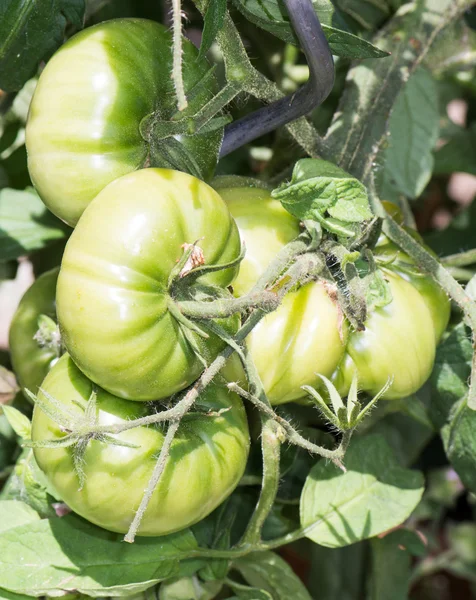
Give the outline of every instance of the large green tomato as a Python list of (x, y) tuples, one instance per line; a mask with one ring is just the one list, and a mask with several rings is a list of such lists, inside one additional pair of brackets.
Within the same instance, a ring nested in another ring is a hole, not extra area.
[(39, 327), (38, 318), (42, 314), (56, 320), (55, 293), (59, 269), (56, 268), (41, 275), (25, 293), (15, 313), (10, 327), (9, 342), (12, 365), (19, 383), (22, 389), (27, 389), (36, 394), (40, 385), (51, 367), (57, 361), (59, 353), (50, 347), (40, 346), (35, 337)]
[[(389, 399), (403, 397), (413, 393), (426, 381), (433, 367), (436, 346), (448, 322), (450, 306), (446, 296), (432, 279), (419, 271), (409, 257), (382, 236), (375, 253), (392, 293), (392, 301), (384, 307), (373, 310), (367, 318), (365, 332), (352, 331), (337, 306), (330, 287), (324, 282), (311, 283), (287, 295), (278, 310), (265, 317), (246, 340), (271, 403), (279, 404), (304, 397), (301, 385), (321, 386), (320, 374), (332, 379), (342, 395), (348, 394), (354, 372), (358, 374), (360, 389), (372, 394), (377, 393), (391, 377), (393, 382), (385, 397)], [(218, 182), (217, 189), (228, 205), (237, 223), (247, 251), (234, 286), (237, 296), (247, 293), (279, 249), (297, 235), (298, 224), (267, 191), (249, 187), (221, 187)], [(229, 377), (240, 377), (236, 358), (228, 366)]]
[[(248, 426), (244, 407), (239, 397), (229, 392), (225, 384), (211, 384), (200, 397), (194, 413), (189, 413), (182, 422), (172, 444), (168, 462), (142, 521), (139, 535), (160, 536), (188, 527), (208, 515), (234, 490), (244, 472), (249, 448)], [(138, 448), (110, 445), (93, 439), (88, 443), (83, 462), (85, 481), (84, 488), (80, 489), (78, 477), (74, 469), (71, 448), (35, 448), (34, 453), (38, 464), (60, 496), (73, 510), (90, 521), (108, 530), (123, 533), (128, 531), (146, 489), (164, 440), (164, 429), (158, 425), (131, 429), (114, 436), (119, 440), (134, 444)], [(41, 388), (63, 405), (68, 414), (85, 417), (80, 405), (89, 399), (93, 385), (76, 367), (67, 353), (52, 367)], [(144, 403), (131, 402), (114, 397), (101, 389), (97, 389), (97, 416), (99, 425), (122, 423), (145, 416), (155, 409)], [(61, 439), (66, 433), (37, 406), (34, 411), (32, 427), (32, 440)], [(41, 391), (40, 398), (47, 401)]]
[[(172, 60), (172, 42), (170, 30), (154, 21), (133, 18), (112, 20), (88, 28), (76, 35), (60, 48), (48, 63), (39, 80), (31, 105), (26, 131), (26, 141), (30, 176), (42, 200), (57, 216), (74, 226), (88, 203), (110, 182), (127, 173), (146, 166), (150, 158), (147, 125), (143, 119), (157, 110), (162, 120), (169, 120), (177, 113), (177, 103), (171, 78)], [(210, 68), (205, 59), (198, 60), (198, 51), (190, 42), (183, 39), (183, 78), (190, 105), (179, 115), (190, 116), (212, 98), (216, 83), (213, 76), (205, 76)], [(184, 136), (179, 140), (192, 157), (204, 179), (212, 174), (222, 136), (221, 130), (190, 137)], [(154, 153), (154, 166), (170, 166), (169, 162), (158, 160)]]
[[(188, 174), (164, 169), (144, 169), (122, 177), (107, 186), (87, 208), (67, 244), (61, 266), (57, 289), (57, 312), (64, 345), (82, 371), (97, 384), (118, 396), (133, 400), (153, 400), (167, 397), (191, 384), (203, 370), (203, 363), (193, 348), (195, 344), (207, 362), (211, 361), (226, 344), (211, 333), (208, 339), (191, 334), (196, 343), (190, 344), (181, 325), (169, 310), (174, 299), (186, 299), (197, 289), (212, 285), (224, 288), (233, 281), (239, 267), (208, 273), (190, 284), (185, 277), (183, 285), (168, 289), (169, 275), (183, 254), (182, 245), (199, 240), (207, 266), (226, 264), (240, 255), (240, 240), (237, 227), (226, 205), (217, 193), (206, 184)], [(239, 325), (239, 316), (218, 321), (230, 333), (235, 333)]]

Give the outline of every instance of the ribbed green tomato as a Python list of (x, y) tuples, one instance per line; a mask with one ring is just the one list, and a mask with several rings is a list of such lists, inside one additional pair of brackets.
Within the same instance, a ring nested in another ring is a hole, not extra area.
[[(240, 255), (240, 240), (237, 227), (224, 202), (211, 187), (190, 175), (166, 169), (144, 169), (122, 177), (107, 186), (87, 208), (67, 244), (61, 266), (57, 289), (57, 312), (64, 345), (82, 371), (97, 384), (118, 396), (133, 400), (153, 400), (167, 397), (191, 384), (203, 370), (203, 364), (184, 334), (184, 329), (169, 310), (174, 299), (189, 299), (198, 286), (213, 285), (225, 288), (234, 280), (238, 267), (208, 273), (189, 283), (186, 277), (182, 284), (171, 290), (167, 287), (169, 276), (183, 253), (182, 244), (199, 241), (207, 266), (226, 264)], [(210, 362), (224, 346), (224, 342), (212, 334), (206, 339), (190, 332), (200, 353)], [(238, 315), (218, 322), (230, 333), (235, 333), (239, 325)]]
[[(234, 490), (244, 472), (249, 448), (248, 426), (244, 407), (239, 397), (229, 392), (225, 385), (211, 384), (200, 397), (196, 412), (188, 414), (182, 422), (174, 439), (164, 472), (153, 494), (139, 530), (139, 535), (158, 536), (174, 532), (194, 524), (209, 514)], [(150, 479), (164, 440), (164, 429), (157, 425), (132, 429), (113, 436), (118, 439), (138, 446), (134, 448), (107, 444), (93, 439), (89, 442), (82, 461), (85, 477), (85, 486), (81, 489), (74, 468), (71, 448), (35, 448), (34, 453), (38, 464), (65, 503), (80, 515), (103, 528), (120, 533), (127, 532)], [(57, 400), (69, 414), (85, 417), (80, 405), (89, 399), (93, 385), (79, 370), (68, 355), (64, 355), (51, 370), (41, 388)], [(97, 389), (97, 416), (99, 425), (122, 423), (145, 416), (155, 409), (143, 403), (131, 402), (114, 397), (101, 389)], [(66, 433), (36, 405), (32, 425), (32, 440), (61, 439)], [(47, 402), (47, 398), (40, 391), (40, 398)]]
[[(356, 332), (351, 330), (336, 304), (331, 287), (322, 282), (308, 284), (286, 296), (281, 306), (262, 321), (247, 338), (247, 343), (257, 367), (270, 401), (275, 405), (304, 397), (301, 385), (319, 386), (321, 382), (318, 373), (332, 379), (342, 395), (348, 394), (353, 375), (357, 371), (360, 389), (372, 394), (377, 393), (391, 377), (393, 382), (385, 397), (389, 399), (403, 397), (415, 392), (426, 381), (433, 367), (436, 346), (448, 322), (450, 306), (446, 296), (432, 279), (418, 271), (410, 258), (382, 236), (375, 253), (392, 293), (392, 302), (371, 312), (367, 319), (365, 332)], [(221, 188), (218, 184), (218, 192), (228, 204), (240, 230), (247, 252), (234, 285), (236, 292), (241, 295), (247, 292), (262, 273), (280, 247), (295, 237), (298, 231), (298, 224), (267, 191), (244, 187)], [(239, 377), (240, 370), (236, 360), (229, 362), (228, 371), (230, 377)]]
[(41, 347), (35, 338), (39, 328), (38, 319), (41, 314), (56, 320), (55, 293), (59, 269), (55, 268), (41, 275), (25, 293), (15, 313), (10, 327), (9, 338), (9, 343), (12, 365), (18, 381), (22, 389), (27, 389), (36, 394), (40, 385), (51, 367), (58, 358), (58, 353), (48, 347)]
[[(150, 151), (147, 128), (144, 118), (156, 111), (162, 120), (169, 120), (177, 113), (177, 102), (171, 77), (172, 63), (172, 42), (170, 30), (160, 24), (149, 20), (131, 18), (112, 20), (87, 28), (70, 39), (51, 59), (41, 75), (31, 105), (26, 131), (29, 174), (43, 202), (61, 219), (74, 226), (87, 205), (108, 183), (147, 164)], [(207, 74), (210, 67), (205, 59), (198, 60), (198, 51), (190, 42), (183, 39), (183, 77), (189, 104), (180, 116), (194, 115), (213, 95), (216, 85), (214, 77)], [(180, 141), (193, 158), (205, 179), (212, 175), (223, 131), (217, 130), (211, 133), (182, 137)], [(171, 166), (168, 162), (159, 162), (155, 166)]]

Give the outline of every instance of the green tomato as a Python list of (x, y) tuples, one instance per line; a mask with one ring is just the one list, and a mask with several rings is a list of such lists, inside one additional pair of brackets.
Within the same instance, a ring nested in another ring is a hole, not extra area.
[[(271, 403), (275, 405), (304, 397), (303, 385), (321, 387), (320, 374), (332, 379), (343, 396), (348, 393), (353, 375), (357, 373), (361, 390), (375, 395), (391, 377), (393, 384), (384, 396), (388, 399), (400, 398), (414, 393), (428, 379), (433, 366), (436, 346), (448, 322), (450, 307), (447, 297), (430, 277), (420, 272), (408, 256), (382, 236), (375, 254), (392, 293), (392, 302), (371, 312), (367, 318), (365, 332), (352, 331), (338, 308), (332, 287), (322, 282), (311, 283), (287, 295), (279, 308), (264, 318), (246, 340)], [(229, 206), (238, 226), (247, 251), (234, 286), (237, 296), (248, 292), (279, 249), (297, 235), (298, 224), (267, 191), (244, 187), (218, 187), (219, 193)], [(227, 367), (228, 378), (240, 379), (243, 374), (235, 357)]]
[[(185, 415), (172, 444), (165, 470), (152, 496), (139, 530), (139, 535), (158, 536), (174, 532), (189, 526), (204, 518), (234, 490), (243, 474), (249, 450), (249, 436), (245, 410), (239, 397), (229, 392), (225, 384), (213, 383), (200, 396), (196, 412)], [(154, 425), (130, 429), (114, 436), (118, 440), (139, 446), (135, 448), (107, 444), (94, 439), (89, 441), (82, 461), (85, 477), (84, 487), (80, 489), (78, 476), (74, 468), (71, 448), (35, 448), (34, 453), (39, 466), (65, 503), (80, 515), (103, 528), (120, 533), (127, 532), (138, 508), (153, 471), (164, 440), (164, 427)], [(42, 390), (56, 399), (68, 414), (84, 419), (84, 412), (81, 407), (89, 398), (93, 389), (93, 383), (80, 372), (66, 353), (50, 371), (42, 385)], [(130, 402), (113, 396), (101, 389), (97, 389), (97, 416), (99, 425), (121, 424), (157, 411), (146, 403)], [(62, 439), (66, 433), (36, 405), (32, 425), (32, 440)], [(45, 395), (40, 391), (40, 399), (47, 402)]]
[[(57, 312), (64, 345), (80, 369), (93, 381), (115, 395), (132, 400), (153, 400), (167, 397), (183, 389), (194, 381), (204, 368), (200, 355), (209, 363), (226, 345), (212, 333), (208, 339), (190, 333), (195, 343), (190, 344), (184, 328), (169, 310), (174, 299), (189, 299), (194, 291), (209, 286), (224, 288), (234, 280), (238, 267), (207, 273), (191, 283), (185, 278), (182, 285), (169, 289), (167, 280), (183, 253), (182, 245), (198, 240), (207, 266), (226, 264), (240, 255), (240, 239), (236, 225), (225, 204), (218, 194), (206, 184), (188, 174), (164, 169), (144, 169), (122, 177), (107, 186), (87, 208), (66, 246), (57, 286)], [(239, 326), (239, 316), (216, 321), (230, 333), (235, 333)]]
[[(247, 188), (239, 187), (228, 188), (221, 190), (219, 186), (213, 185), (225, 200), (244, 237), (246, 252), (244, 260), (241, 262), (239, 274), (233, 285), (235, 296), (241, 296), (249, 292), (259, 277), (284, 245), (299, 235), (300, 230), (298, 221), (282, 207), (281, 203), (271, 198), (267, 190), (251, 186)], [(226, 181), (230, 181), (227, 176)]]
[(39, 328), (38, 318), (42, 315), (46, 315), (52, 319), (56, 320), (55, 292), (59, 269), (55, 268), (41, 275), (25, 293), (15, 313), (10, 327), (9, 342), (12, 365), (19, 383), (22, 389), (27, 389), (36, 394), (40, 385), (51, 367), (58, 359), (59, 353), (50, 347), (46, 346), (41, 346), (35, 338)]
[[(172, 68), (172, 40), (170, 31), (161, 24), (143, 19), (128, 18), (108, 21), (88, 28), (77, 34), (61, 47), (48, 63), (40, 78), (31, 104), (26, 131), (29, 174), (40, 196), (51, 211), (74, 227), (88, 203), (110, 182), (149, 163), (151, 149), (155, 166), (171, 166), (165, 157), (157, 157), (157, 149), (149, 147), (146, 117), (157, 110), (162, 120), (170, 120), (177, 112), (177, 101), (170, 75)], [(213, 97), (216, 85), (214, 78), (206, 75), (210, 67), (205, 59), (198, 60), (198, 51), (190, 42), (183, 39), (183, 77), (189, 105), (180, 115), (191, 116)], [(223, 131), (217, 130), (199, 135), (181, 137), (182, 148), (193, 157), (196, 167), (204, 179), (210, 177), (214, 169)]]

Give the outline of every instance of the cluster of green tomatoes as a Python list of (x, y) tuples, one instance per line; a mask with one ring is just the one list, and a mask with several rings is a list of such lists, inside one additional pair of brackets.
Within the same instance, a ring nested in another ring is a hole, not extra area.
[[(30, 175), (39, 194), (51, 211), (73, 227), (60, 267), (39, 277), (23, 298), (12, 323), (10, 340), (13, 365), (21, 386), (38, 396), (32, 423), (32, 442), (63, 439), (76, 425), (90, 428), (79, 466), (70, 447), (35, 447), (35, 458), (60, 498), (84, 518), (108, 530), (126, 533), (140, 504), (167, 432), (162, 424), (134, 427), (113, 435), (118, 443), (106, 443), (95, 432), (155, 413), (173, 405), (227, 345), (217, 328), (233, 336), (240, 328), (240, 314), (196, 323), (196, 329), (184, 323), (180, 302), (240, 297), (248, 293), (280, 249), (300, 234), (300, 223), (264, 188), (235, 179), (210, 186), (198, 178), (170, 168), (146, 168), (150, 149), (145, 132), (148, 115), (161, 110), (164, 118), (174, 118), (174, 96), (170, 81), (171, 45), (168, 30), (153, 21), (122, 19), (90, 27), (67, 42), (45, 66), (32, 102), (26, 130)], [(392, 378), (386, 399), (410, 396), (426, 381), (432, 369), (436, 346), (448, 322), (449, 304), (444, 292), (382, 235), (374, 252), (391, 290), (392, 302), (369, 313), (364, 331), (354, 331), (343, 316), (330, 283), (320, 279), (292, 289), (275, 312), (266, 315), (245, 341), (272, 405), (302, 400), (306, 395), (301, 386), (319, 386), (321, 375), (331, 379), (341, 394), (346, 395), (356, 373), (361, 391), (374, 395)], [(177, 531), (202, 520), (236, 488), (245, 470), (249, 448), (248, 420), (242, 401), (226, 384), (238, 380), (246, 386), (236, 355), (198, 398), (193, 410), (184, 417), (172, 444), (167, 463), (140, 525), (139, 535), (157, 536)], [(184, 43), (184, 74), (192, 115), (195, 103), (213, 97), (213, 81), (202, 84), (209, 69), (190, 43)], [(180, 140), (197, 158), (202, 173), (209, 170), (207, 148), (220, 142), (220, 133), (206, 132)], [(56, 320), (62, 339), (38, 344), (38, 320), (42, 314)], [(78, 478), (78, 467), (85, 474), (82, 486)], [(240, 263), (243, 244), (247, 251)]]

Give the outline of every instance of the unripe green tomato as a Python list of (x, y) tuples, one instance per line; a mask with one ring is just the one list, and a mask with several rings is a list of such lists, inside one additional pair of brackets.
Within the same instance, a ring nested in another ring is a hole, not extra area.
[[(168, 461), (142, 520), (138, 535), (161, 536), (186, 528), (207, 516), (234, 490), (244, 472), (249, 448), (249, 438), (246, 414), (240, 398), (230, 392), (224, 384), (213, 383), (201, 394), (197, 407), (201, 412), (189, 413), (183, 420), (172, 443)], [(86, 519), (108, 530), (123, 533), (127, 532), (147, 487), (163, 443), (165, 434), (162, 426), (152, 425), (131, 429), (115, 435), (116, 439), (138, 446), (133, 448), (108, 444), (95, 439), (89, 440), (82, 463), (86, 480), (82, 489), (73, 465), (72, 448), (34, 448), (34, 454), (39, 466), (65, 503)], [(90, 397), (93, 387), (92, 382), (80, 372), (66, 353), (50, 371), (42, 385), (42, 390), (56, 399), (69, 415), (77, 416), (78, 421), (85, 416), (82, 407)], [(121, 424), (150, 414), (156, 410), (143, 403), (125, 401), (97, 388), (97, 416), (99, 425)], [(36, 405), (32, 425), (32, 438), (35, 442), (65, 437), (64, 431)], [(40, 399), (48, 403), (47, 397), (40, 391)]]
[[(107, 21), (87, 28), (73, 37), (58, 50), (48, 63), (41, 75), (31, 104), (26, 130), (29, 173), (39, 195), (51, 211), (73, 227), (90, 201), (110, 182), (147, 164), (150, 150), (144, 118), (158, 110), (161, 120), (170, 120), (177, 112), (177, 102), (171, 77), (173, 48), (171, 32), (161, 24), (143, 19), (126, 18)], [(183, 39), (183, 78), (189, 106), (179, 114), (183, 117), (194, 115), (216, 92), (216, 82), (213, 76), (205, 77), (210, 67), (204, 58), (198, 59), (198, 51), (190, 41)], [(205, 178), (211, 177), (222, 138), (222, 130), (209, 133), (181, 137), (180, 141), (196, 162)], [(162, 162), (158, 166), (169, 166)]]
[[(57, 312), (64, 345), (80, 369), (93, 381), (111, 393), (130, 400), (153, 400), (167, 397), (183, 389), (194, 381), (203, 369), (203, 364), (186, 338), (183, 327), (170, 312), (170, 303), (174, 300), (168, 287), (169, 276), (183, 254), (183, 244), (197, 241), (202, 249), (206, 266), (225, 264), (239, 257), (241, 244), (237, 227), (226, 205), (217, 193), (205, 183), (187, 174), (167, 169), (144, 169), (122, 177), (107, 186), (86, 209), (67, 244), (61, 265), (57, 289)], [(235, 267), (206, 274), (189, 284), (185, 277), (182, 292), (188, 294), (206, 284), (226, 288), (233, 280), (239, 268)], [(190, 333), (204, 358), (209, 364), (226, 345), (223, 341), (209, 332), (209, 339)], [(239, 327), (239, 316), (216, 321), (233, 335)]]
[(14, 372), (22, 389), (27, 389), (36, 394), (40, 385), (51, 367), (58, 358), (58, 353), (48, 347), (41, 347), (35, 337), (39, 329), (38, 319), (40, 315), (45, 315), (56, 321), (55, 293), (59, 269), (55, 268), (41, 275), (24, 294), (15, 313), (10, 327), (9, 338), (10, 355)]
[[(386, 399), (400, 398), (415, 392), (426, 381), (432, 370), (437, 344), (448, 322), (450, 306), (446, 295), (432, 279), (419, 271), (409, 257), (382, 236), (375, 251), (376, 261), (383, 261), (381, 268), (389, 284), (393, 299), (388, 305), (373, 310), (369, 315), (363, 332), (352, 331), (338, 308), (331, 289), (321, 282), (308, 284), (286, 296), (281, 306), (274, 312), (264, 318), (246, 340), (271, 403), (275, 405), (304, 397), (301, 385), (319, 386), (321, 382), (318, 373), (332, 379), (342, 395), (347, 395), (355, 370), (359, 379), (359, 389), (374, 395), (384, 386), (388, 378), (393, 378), (392, 385), (385, 395)], [(236, 220), (247, 251), (233, 288), (241, 294), (246, 293), (264, 270), (280, 247), (295, 237), (298, 231), (298, 222), (291, 217), (295, 227), (290, 226), (290, 217), (265, 189), (260, 191), (247, 187), (217, 188)], [(240, 378), (241, 370), (235, 357), (227, 367), (229, 377)], [(267, 211), (261, 208), (266, 205), (273, 218), (269, 220)], [(269, 239), (276, 240), (271, 253)], [(262, 234), (268, 227), (273, 230)]]

